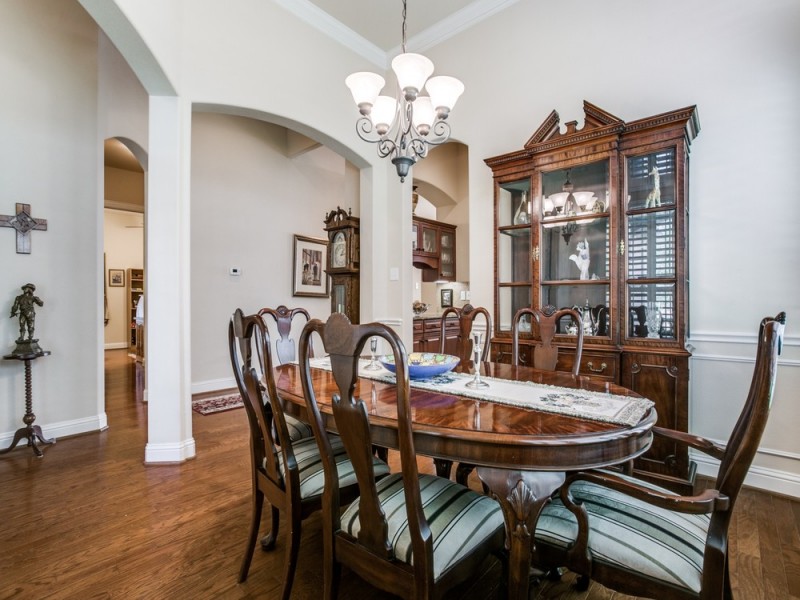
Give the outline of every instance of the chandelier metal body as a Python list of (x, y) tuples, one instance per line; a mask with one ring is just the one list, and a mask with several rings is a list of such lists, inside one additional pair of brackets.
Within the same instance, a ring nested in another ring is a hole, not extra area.
[[(392, 60), (392, 67), (397, 79), (397, 97), (379, 95), (385, 84), (384, 78), (372, 72), (359, 72), (349, 75), (345, 81), (362, 116), (356, 121), (356, 129), (360, 138), (367, 142), (377, 144), (378, 155), (383, 158), (390, 157), (402, 182), (415, 162), (427, 155), (430, 146), (442, 144), (450, 138), (450, 127), (446, 119), (464, 89), (463, 84), (456, 78), (445, 76), (430, 77), (434, 68), (433, 63), (423, 55), (406, 52), (406, 0), (403, 0), (402, 29), (402, 53)], [(428, 95), (420, 94), (424, 87)]]

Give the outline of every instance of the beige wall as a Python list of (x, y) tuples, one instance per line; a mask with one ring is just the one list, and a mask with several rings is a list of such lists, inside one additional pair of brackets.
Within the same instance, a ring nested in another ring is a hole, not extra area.
[[(288, 155), (287, 130), (282, 127), (243, 117), (196, 113), (193, 118), (192, 169), (192, 390), (196, 392), (235, 386), (230, 369), (227, 345), (227, 324), (235, 308), (241, 308), (248, 314), (267, 306), (303, 306), (315, 317), (326, 319), (330, 312), (330, 298), (292, 297), (293, 234), (325, 239), (324, 222), (325, 214), (339, 206), (358, 216), (358, 172), (341, 157), (325, 147), (320, 146), (294, 156)], [(242, 275), (229, 275), (230, 267), (237, 267)]]

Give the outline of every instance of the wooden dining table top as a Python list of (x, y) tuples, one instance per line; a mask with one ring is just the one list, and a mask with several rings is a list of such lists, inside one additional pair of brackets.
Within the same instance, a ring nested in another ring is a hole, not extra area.
[[(645, 453), (652, 441), (652, 428), (658, 415), (651, 407), (635, 426), (620, 425), (502, 404), (416, 388), (412, 384), (410, 396), (415, 448), (418, 453), (442, 459), (466, 462), (491, 467), (563, 471), (596, 468), (622, 463)], [(605, 380), (500, 363), (482, 362), (481, 377), (526, 381), (565, 388), (639, 397), (636, 393)], [(363, 400), (369, 413), (373, 444), (397, 449), (397, 427), (394, 384), (360, 377), (354, 395)], [(302, 418), (306, 413), (299, 368), (295, 363), (276, 367), (276, 385), (289, 413)], [(337, 391), (331, 371), (312, 367), (312, 382), (320, 409), (329, 430), (336, 431), (328, 401)], [(470, 361), (459, 367), (462, 372), (474, 372)]]

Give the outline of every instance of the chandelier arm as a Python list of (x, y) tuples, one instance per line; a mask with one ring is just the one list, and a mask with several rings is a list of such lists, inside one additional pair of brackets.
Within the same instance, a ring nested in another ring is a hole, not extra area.
[(448, 141), (451, 133), (451, 129), (448, 122), (441, 120), (437, 120), (433, 125), (431, 131), (425, 139), (428, 145), (439, 145)]

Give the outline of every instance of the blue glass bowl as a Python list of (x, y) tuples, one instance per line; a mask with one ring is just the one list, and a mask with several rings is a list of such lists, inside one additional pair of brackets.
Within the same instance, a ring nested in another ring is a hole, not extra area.
[[(432, 353), (412, 353), (408, 356), (409, 366), (408, 364), (409, 376), (412, 379), (421, 379), (433, 377), (447, 372), (451, 370), (459, 363), (460, 359), (452, 355)], [(384, 367), (395, 374), (395, 368), (394, 355), (385, 355), (378, 358)]]

